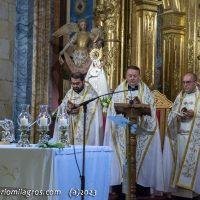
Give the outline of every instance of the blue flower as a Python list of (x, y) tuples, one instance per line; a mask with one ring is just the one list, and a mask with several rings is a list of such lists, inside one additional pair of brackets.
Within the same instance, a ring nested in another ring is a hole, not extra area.
[(116, 124), (117, 124), (122, 127), (125, 128), (130, 122), (130, 121), (121, 115), (117, 115), (115, 116), (108, 116), (108, 119), (112, 121)]
[(135, 134), (135, 132), (137, 128), (137, 124), (133, 124), (131, 127), (130, 133), (133, 134)]

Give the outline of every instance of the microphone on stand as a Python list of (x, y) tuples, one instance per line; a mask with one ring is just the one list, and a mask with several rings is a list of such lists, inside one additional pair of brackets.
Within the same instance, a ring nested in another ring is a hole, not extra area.
[[(74, 108), (72, 109), (76, 109), (82, 106), (83, 106), (84, 119), (83, 124), (83, 147), (82, 164), (82, 173), (80, 177), (81, 181), (81, 190), (84, 191), (85, 189), (85, 154), (86, 138), (86, 122), (87, 108), (87, 104), (88, 104), (93, 101), (99, 98), (104, 96), (111, 95), (118, 93), (124, 92), (126, 91), (130, 91), (128, 90), (124, 90), (120, 91), (112, 92), (106, 94), (100, 95), (96, 97), (90, 99), (86, 101), (76, 105), (77, 104), (74, 104)], [(85, 196), (86, 195), (81, 196), (81, 200), (84, 200), (84, 196)]]
[(100, 95), (85, 101), (79, 104), (75, 104), (75, 108), (80, 108), (78, 107), (84, 106), (97, 99), (104, 96), (111, 95), (124, 92), (128, 91), (132, 91), (129, 89), (128, 90), (124, 90), (113, 92), (108, 93)]
[[(115, 91), (117, 92), (113, 91), (115, 92), (111, 92), (104, 94), (100, 95), (85, 101), (79, 104), (74, 104), (74, 108), (72, 109), (80, 108), (78, 107), (84, 106), (93, 101), (101, 97), (115, 94), (129, 91), (131, 92), (132, 91), (138, 90), (138, 86), (137, 86), (134, 88), (133, 88), (129, 86), (127, 90)], [(58, 106), (51, 115), (52, 119), (53, 122), (56, 118), (59, 106)], [(129, 103), (130, 104), (132, 105), (133, 104), (133, 100), (130, 100)]]

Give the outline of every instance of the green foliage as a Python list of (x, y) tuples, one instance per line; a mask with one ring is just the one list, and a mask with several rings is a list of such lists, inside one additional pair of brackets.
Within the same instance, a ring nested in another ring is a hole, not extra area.
[(61, 142), (58, 142), (51, 140), (50, 141), (40, 144), (39, 147), (44, 148), (64, 148), (65, 146), (65, 144)]
[(109, 104), (111, 101), (111, 97), (105, 97), (100, 99), (102, 107), (108, 108)]

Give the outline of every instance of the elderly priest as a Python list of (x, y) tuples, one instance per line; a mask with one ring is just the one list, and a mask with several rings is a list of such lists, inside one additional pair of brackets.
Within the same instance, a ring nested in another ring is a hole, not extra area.
[(200, 192), (200, 166), (199, 162), (200, 158), (200, 93), (197, 87), (197, 78), (196, 74), (192, 73), (188, 73), (184, 75), (182, 83), (183, 85), (183, 89), (178, 95), (173, 105), (172, 110), (169, 115), (168, 120), (168, 126), (166, 132), (163, 155), (165, 190), (167, 192), (172, 192), (173, 198), (176, 199), (184, 198), (191, 199), (197, 199)]

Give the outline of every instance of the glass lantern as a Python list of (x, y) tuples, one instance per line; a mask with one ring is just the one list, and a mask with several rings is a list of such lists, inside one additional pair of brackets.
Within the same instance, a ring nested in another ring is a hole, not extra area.
[(21, 133), (20, 136), (20, 140), (18, 142), (17, 146), (22, 147), (29, 147), (30, 145), (28, 132), (29, 132), (31, 121), (31, 116), (29, 110), (30, 105), (28, 104), (22, 104), (21, 107), (21, 112), (18, 117), (17, 121), (19, 126), (19, 129)]
[(38, 144), (42, 144), (48, 142), (48, 141), (50, 137), (47, 133), (48, 133), (49, 129), (49, 125), (51, 124), (51, 117), (49, 113), (48, 112), (48, 105), (40, 105), (40, 106), (39, 110), (40, 108), (39, 114), (37, 118), (37, 123), (39, 127), (40, 137), (39, 135), (39, 140)]
[(61, 133), (60, 136), (60, 141), (64, 144), (69, 147), (70, 145), (68, 144), (70, 144), (68, 136), (67, 131), (69, 127), (69, 117), (67, 113), (67, 106), (65, 105), (61, 105), (58, 112), (57, 121), (59, 132)]

